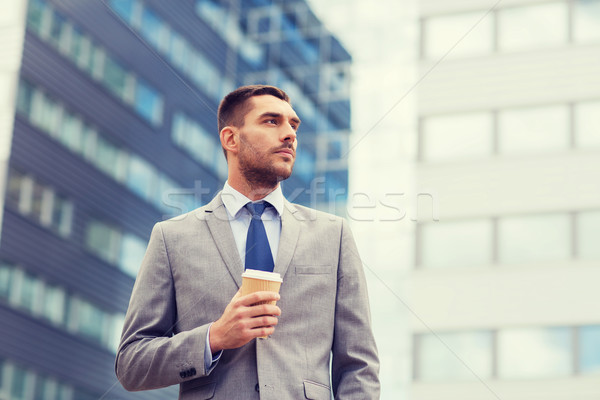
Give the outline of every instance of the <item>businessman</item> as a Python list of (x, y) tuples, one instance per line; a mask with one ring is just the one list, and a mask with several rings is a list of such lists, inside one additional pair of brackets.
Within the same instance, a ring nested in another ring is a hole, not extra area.
[[(366, 284), (361, 262), (349, 228), (343, 219), (288, 202), (283, 196), (280, 183), (291, 175), (296, 155), (299, 120), (285, 92), (273, 86), (255, 85), (238, 88), (223, 99), (218, 112), (220, 139), (228, 164), (228, 179), (222, 191), (207, 205), (176, 218), (155, 224), (132, 294), (116, 361), (116, 375), (127, 390), (146, 390), (180, 384), (180, 399), (248, 400), (253, 399), (293, 400), (300, 399), (349, 399), (366, 400), (379, 398), (378, 357), (371, 326)], [(240, 296), (241, 276), (245, 268), (274, 271), (284, 279), (279, 293), (263, 292)], [(277, 305), (256, 303), (277, 300)]]

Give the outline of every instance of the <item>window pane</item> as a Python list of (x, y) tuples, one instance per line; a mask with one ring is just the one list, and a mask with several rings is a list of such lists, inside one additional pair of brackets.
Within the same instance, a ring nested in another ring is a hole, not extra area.
[(575, 105), (575, 127), (576, 145), (579, 147), (600, 147), (600, 101), (594, 102), (582, 103)]
[(146, 241), (141, 239), (136, 236), (129, 234), (124, 234), (121, 246), (121, 251), (119, 264), (123, 270), (131, 276), (136, 277), (138, 270), (140, 266), (146, 250)]
[(94, 164), (105, 173), (112, 177), (116, 178), (119, 174), (118, 167), (119, 149), (115, 146), (99, 136), (97, 139), (95, 151)]
[(567, 149), (569, 145), (569, 123), (568, 110), (566, 106), (550, 106), (546, 107), (507, 110), (499, 112), (499, 151), (503, 154), (531, 153)]
[(493, 16), (491, 13), (482, 18), (486, 11), (480, 12), (466, 13), (458, 15), (450, 15), (430, 18), (424, 21), (424, 39), (423, 48), (425, 58), (437, 59), (443, 56), (449, 51), (448, 57), (455, 57), (485, 54), (493, 51)]
[(493, 151), (493, 119), (491, 113), (470, 113), (455, 115), (428, 117), (423, 120), (422, 131), (422, 156), (424, 161), (440, 161), (491, 155)]
[(127, 71), (120, 65), (114, 60), (110, 57), (106, 57), (105, 64), (104, 82), (108, 89), (119, 98), (123, 99), (124, 97), (126, 87)]
[(131, 22), (133, 14), (133, 6), (134, 0), (110, 0), (110, 6), (127, 22)]
[(476, 266), (486, 265), (492, 263), (492, 247), (493, 243), (492, 232), (492, 220), (472, 220), (470, 221), (463, 221), (440, 223), (428, 223), (420, 226), (420, 265), (426, 268), (434, 268)]
[(162, 116), (163, 104), (162, 97), (154, 90), (148, 86), (138, 81), (135, 92), (135, 109), (144, 117), (156, 125), (160, 124), (162, 121)]
[(65, 300), (65, 294), (63, 290), (57, 287), (47, 285), (44, 289), (43, 306), (43, 311), (42, 309), (43, 316), (52, 322), (58, 325), (62, 325), (64, 322)]
[(579, 359), (580, 363), (579, 368), (582, 373), (600, 373), (600, 325), (594, 326), (587, 326), (579, 328)]
[(569, 215), (563, 214), (544, 214), (542, 215), (535, 215), (503, 218), (498, 221), (499, 249), (499, 258), (502, 263), (512, 263), (546, 261), (557, 261), (569, 259), (571, 255), (571, 232)]
[(120, 237), (119, 232), (112, 228), (98, 221), (90, 221), (87, 226), (86, 241), (88, 248), (101, 257), (106, 260), (113, 263), (117, 260), (118, 254), (118, 244)]
[(593, 211), (591, 212), (583, 212), (578, 215), (577, 224), (577, 237), (578, 241), (577, 246), (578, 246), (577, 253), (579, 257), (583, 259), (598, 260), (600, 259), (600, 248), (599, 244), (600, 232), (600, 211)]
[(39, 0), (33, 0), (29, 2), (27, 18), (27, 23), (29, 28), (30, 28), (35, 32), (39, 34), (41, 31), (43, 19), (44, 10), (47, 8), (43, 1)]
[(29, 377), (30, 374), (24, 369), (13, 365), (13, 370), (11, 386), (10, 392), (11, 400), (24, 400), (26, 399)]
[(21, 278), (19, 297), (17, 300), (19, 306), (27, 310), (32, 313), (36, 311), (37, 295), (39, 293), (38, 286), (38, 281), (32, 276), (28, 274), (24, 273)]
[(499, 32), (498, 36), (499, 48), (502, 50), (520, 50), (552, 46), (559, 45), (567, 42), (568, 35), (568, 8), (566, 2), (556, 2), (536, 5), (503, 9), (498, 12), (498, 28)]
[(82, 135), (83, 125), (81, 119), (73, 114), (65, 112), (62, 119), (62, 126), (59, 139), (64, 146), (68, 148), (72, 151), (77, 153), (81, 153), (82, 141)]
[(498, 373), (500, 378), (533, 378), (563, 376), (572, 373), (572, 341), (570, 328), (562, 327), (558, 328), (527, 328), (498, 331)]
[(466, 332), (439, 334), (435, 335), (431, 334), (418, 335), (416, 343), (416, 367), (415, 376), (417, 380), (426, 381), (457, 380), (477, 380), (491, 377), (493, 364), (492, 358), (493, 354), (492, 347), (492, 333), (483, 331), (481, 332)]
[(151, 42), (154, 46), (158, 47), (159, 40), (161, 31), (163, 27), (161, 20), (151, 11), (145, 8), (142, 15), (141, 30), (142, 35)]
[(583, 42), (588, 41), (600, 40), (600, 0), (576, 0), (574, 3), (574, 23), (573, 21), (574, 36), (575, 40)]
[(99, 342), (101, 342), (103, 337), (104, 313), (98, 308), (86, 301), (78, 300), (77, 315), (77, 332), (82, 334)]
[(153, 190), (156, 179), (156, 175), (154, 167), (137, 156), (131, 155), (129, 158), (129, 162), (127, 178), (127, 186), (137, 194), (144, 198), (149, 198), (153, 194)]
[(0, 296), (5, 299), (10, 299), (10, 292), (13, 287), (13, 268), (7, 264), (1, 263), (0, 266)]

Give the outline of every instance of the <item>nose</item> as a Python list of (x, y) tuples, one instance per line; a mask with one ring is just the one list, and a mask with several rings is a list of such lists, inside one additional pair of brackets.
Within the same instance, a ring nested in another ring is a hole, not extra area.
[(288, 125), (284, 128), (284, 130), (282, 140), (284, 142), (289, 142), (293, 143), (296, 139), (296, 132), (292, 126)]

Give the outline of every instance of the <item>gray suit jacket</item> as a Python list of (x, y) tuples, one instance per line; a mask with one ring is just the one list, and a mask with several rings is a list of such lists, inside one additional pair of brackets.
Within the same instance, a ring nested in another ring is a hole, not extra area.
[(206, 335), (209, 324), (218, 319), (240, 286), (243, 267), (221, 198), (218, 194), (209, 204), (182, 216), (155, 225), (132, 294), (116, 359), (116, 374), (126, 390), (145, 390), (180, 384), (180, 399), (274, 399), (315, 399), (330, 400), (332, 391), (336, 399), (379, 399), (379, 390), (377, 350), (371, 330), (366, 284), (361, 262), (349, 228), (344, 219), (286, 202), (279, 247), (274, 270), (283, 276), (278, 305), (282, 312), (273, 335), (267, 339), (256, 339), (237, 349), (225, 350), (215, 369), (209, 374), (205, 371), (204, 358)]

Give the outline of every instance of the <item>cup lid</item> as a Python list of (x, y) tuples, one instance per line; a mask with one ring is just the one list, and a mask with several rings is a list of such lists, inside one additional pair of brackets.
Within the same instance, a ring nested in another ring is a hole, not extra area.
[(282, 282), (282, 279), (279, 273), (270, 272), (266, 271), (249, 269), (246, 269), (242, 275), (243, 278), (248, 278), (266, 280), (280, 282)]

